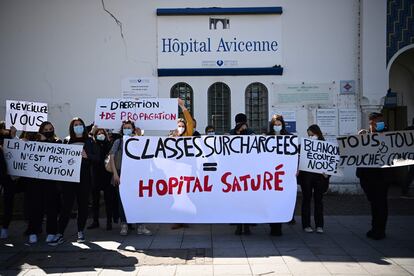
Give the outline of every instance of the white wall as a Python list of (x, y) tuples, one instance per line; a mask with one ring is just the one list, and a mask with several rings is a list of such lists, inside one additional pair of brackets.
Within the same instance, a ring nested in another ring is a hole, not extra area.
[[(273, 101), (275, 83), (329, 83), (335, 81), (338, 94), (340, 80), (358, 80), (358, 20), (359, 0), (262, 0), (258, 1), (216, 0), (206, 2), (194, 1), (167, 1), (105, 0), (106, 6), (122, 23), (124, 39), (120, 37), (120, 30), (109, 14), (104, 11), (100, 1), (74, 0), (2, 0), (0, 4), (0, 113), (5, 114), (5, 99), (16, 99), (46, 102), (50, 105), (50, 120), (55, 123), (59, 136), (66, 136), (68, 123), (73, 116), (80, 116), (89, 124), (93, 119), (96, 97), (118, 97), (120, 93), (120, 81), (123, 76), (156, 76), (156, 8), (181, 7), (194, 7), (279, 6), (283, 7), (282, 24), (283, 62), (284, 76), (224, 77), (199, 77), (159, 78), (159, 96), (168, 97), (171, 86), (178, 81), (188, 82), (195, 91), (195, 116), (198, 120), (198, 129), (203, 129), (207, 122), (207, 89), (214, 82), (223, 81), (232, 89), (232, 117), (239, 112), (244, 112), (244, 90), (249, 83), (259, 80), (269, 88), (269, 103)], [(363, 0), (363, 16), (367, 17), (363, 25), (363, 94), (374, 104), (386, 86), (382, 70), (373, 70), (385, 64), (385, 41), (382, 33), (385, 22), (385, 0)], [(357, 98), (359, 91), (356, 96), (338, 96), (334, 107), (358, 108)], [(313, 123), (312, 118), (304, 118), (299, 127), (302, 135), (308, 124)], [(343, 181), (353, 181), (355, 176), (351, 175)]]

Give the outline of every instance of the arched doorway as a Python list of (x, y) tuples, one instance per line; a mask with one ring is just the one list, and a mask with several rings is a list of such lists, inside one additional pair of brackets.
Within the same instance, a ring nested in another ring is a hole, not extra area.
[[(399, 51), (391, 58), (388, 66), (389, 78), (389, 87), (391, 91), (396, 93), (396, 106), (392, 108), (384, 107), (385, 115), (387, 115), (392, 130), (399, 130), (404, 128), (408, 125), (411, 125), (414, 117), (414, 44), (405, 47)], [(394, 128), (392, 125), (394, 120)]]

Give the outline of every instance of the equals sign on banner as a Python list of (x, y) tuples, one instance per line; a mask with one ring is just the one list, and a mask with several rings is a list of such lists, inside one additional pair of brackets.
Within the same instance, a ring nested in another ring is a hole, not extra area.
[(203, 171), (217, 171), (217, 163), (203, 163)]

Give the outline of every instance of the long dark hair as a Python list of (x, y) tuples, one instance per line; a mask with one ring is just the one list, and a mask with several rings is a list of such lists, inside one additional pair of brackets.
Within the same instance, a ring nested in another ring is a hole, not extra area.
[(286, 129), (286, 124), (282, 115), (278, 114), (274, 114), (271, 119), (270, 123), (269, 124), (269, 133), (270, 135), (274, 135), (276, 133), (273, 128), (273, 125), (274, 127), (276, 121), (280, 121), (282, 125), (282, 130), (281, 128), (280, 134), (284, 135), (288, 135), (289, 134), (287, 130)]
[[(90, 136), (88, 136), (88, 132), (86, 128), (86, 126), (84, 122), (81, 118), (77, 117), (76, 117), (72, 119), (69, 126), (69, 132), (70, 138), (71, 140), (82, 139), (86, 139)], [(81, 138), (78, 138), (75, 133), (74, 130), (74, 124), (76, 121), (80, 121), (84, 128), (84, 130)]]
[(317, 124), (312, 124), (314, 125), (309, 126), (307, 130), (307, 131), (311, 131), (314, 134), (318, 136), (318, 140), (322, 140), (324, 141), (325, 139), (320, 128)]
[[(43, 121), (39, 127), (37, 138), (37, 140), (40, 140), (40, 135), (38, 134), (42, 134), (44, 132), (44, 128), (48, 125), (51, 125), (52, 126), (54, 131), (55, 131), (55, 127), (54, 126), (51, 122), (47, 121)], [(56, 134), (55, 132), (53, 137), (50, 137), (54, 139), (58, 139), (56, 135)]]

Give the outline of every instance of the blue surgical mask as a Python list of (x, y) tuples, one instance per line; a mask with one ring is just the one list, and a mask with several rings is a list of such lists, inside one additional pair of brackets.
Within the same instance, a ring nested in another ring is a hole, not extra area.
[(280, 132), (282, 130), (282, 126), (278, 125), (280, 126), (277, 125), (274, 125), (273, 128), (275, 132)]
[(123, 130), (123, 134), (129, 136), (131, 136), (133, 131), (131, 130), (133, 129), (128, 128), (124, 128)]
[(376, 122), (376, 131), (383, 131), (385, 127), (385, 123), (383, 122)]
[(84, 126), (82, 125), (77, 125), (73, 127), (74, 133), (77, 135), (82, 135), (84, 131)]

